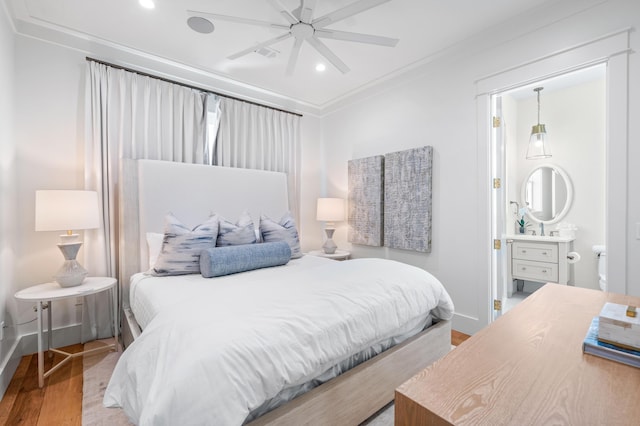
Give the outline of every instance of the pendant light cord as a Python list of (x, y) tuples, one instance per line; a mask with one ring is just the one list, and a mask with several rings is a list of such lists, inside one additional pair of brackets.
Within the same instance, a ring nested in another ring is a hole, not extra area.
[(538, 121), (538, 125), (540, 125), (540, 91), (543, 90), (543, 87), (538, 87), (533, 90), (537, 92), (537, 103)]

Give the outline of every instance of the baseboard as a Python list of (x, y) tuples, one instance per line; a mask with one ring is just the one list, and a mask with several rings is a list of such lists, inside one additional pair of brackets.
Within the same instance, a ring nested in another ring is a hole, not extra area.
[[(19, 336), (13, 343), (0, 364), (0, 399), (3, 397), (16, 371), (22, 357), (37, 352), (37, 332)], [(79, 343), (81, 342), (81, 324), (58, 328), (53, 330), (53, 347), (62, 347)], [(45, 346), (46, 346), (47, 333), (45, 332), (43, 337)]]
[[(55, 348), (81, 343), (81, 324), (77, 324), (59, 328), (53, 328), (52, 345)], [(30, 334), (22, 335), (20, 339), (21, 356), (32, 354), (37, 352), (37, 333), (32, 333)], [(45, 347), (47, 340), (47, 332), (44, 332), (43, 337)]]
[(16, 371), (21, 359), (21, 354), (18, 350), (20, 344), (20, 340), (18, 337), (13, 343), (0, 363), (0, 400), (2, 399)]

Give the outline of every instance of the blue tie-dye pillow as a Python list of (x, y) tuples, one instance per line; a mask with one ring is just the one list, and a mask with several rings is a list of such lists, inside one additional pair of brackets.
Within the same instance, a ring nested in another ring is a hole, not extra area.
[(233, 246), (238, 245), (253, 244), (257, 242), (254, 225), (251, 216), (245, 211), (240, 216), (236, 224), (231, 223), (220, 216), (216, 216), (219, 222), (219, 229), (216, 246), (220, 247), (225, 246)]
[(200, 273), (200, 253), (206, 249), (215, 247), (219, 224), (217, 218), (213, 216), (203, 223), (191, 229), (182, 224), (173, 214), (168, 214), (165, 218), (165, 231), (161, 250), (154, 266), (150, 273), (156, 276), (168, 276)]
[(283, 265), (287, 263), (291, 256), (291, 251), (289, 245), (284, 241), (270, 243), (254, 244), (220, 247), (212, 248), (202, 251), (200, 258), (200, 265), (202, 276), (208, 278), (221, 276), (263, 268)]
[(262, 240), (264, 242), (286, 241), (289, 245), (291, 250), (291, 258), (293, 259), (302, 257), (298, 233), (296, 226), (295, 221), (290, 212), (287, 212), (278, 223), (264, 215), (261, 215), (259, 228)]

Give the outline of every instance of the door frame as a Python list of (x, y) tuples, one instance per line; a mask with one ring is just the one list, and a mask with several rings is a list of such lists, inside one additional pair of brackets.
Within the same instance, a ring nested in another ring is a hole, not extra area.
[[(493, 242), (500, 241), (501, 248), (492, 250), (492, 269), (491, 292), (494, 305), (491, 321), (495, 320), (502, 315), (505, 302), (505, 283), (507, 279), (507, 263), (509, 246), (504, 239), (506, 198), (505, 190), (507, 183), (505, 175), (506, 168), (505, 151), (505, 123), (502, 102), (502, 92), (491, 96), (492, 135), (491, 152), (492, 194), (491, 204), (492, 212), (491, 216), (492, 238)], [(499, 304), (495, 305), (497, 300)]]
[(486, 261), (481, 263), (481, 274), (486, 277), (485, 286), (478, 291), (479, 306), (487, 306), (479, 312), (479, 326), (487, 325), (493, 318), (494, 283), (497, 278), (492, 266), (495, 261), (492, 237), (492, 223), (494, 215), (492, 204), (493, 179), (492, 172), (492, 112), (491, 99), (493, 95), (542, 80), (599, 64), (606, 64), (606, 96), (607, 102), (606, 123), (606, 213), (607, 279), (609, 291), (624, 294), (628, 293), (627, 276), (627, 202), (628, 101), (628, 76), (629, 34), (632, 29), (626, 28), (589, 41), (476, 80), (476, 97), (478, 140), (478, 163), (479, 223), (484, 225), (481, 232), (482, 241), (487, 241), (483, 255)]

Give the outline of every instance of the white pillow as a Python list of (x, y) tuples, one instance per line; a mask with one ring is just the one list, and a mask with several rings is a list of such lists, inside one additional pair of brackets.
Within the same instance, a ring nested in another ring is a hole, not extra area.
[(146, 232), (146, 237), (148, 249), (148, 255), (149, 269), (152, 269), (156, 263), (159, 254), (162, 248), (162, 244), (164, 235), (165, 234), (159, 233)]
[(294, 219), (290, 212), (287, 212), (280, 220), (278, 223), (264, 215), (261, 215), (259, 227), (261, 236), (261, 241), (265, 243), (280, 241), (285, 241), (289, 244), (291, 251), (291, 258), (294, 259), (302, 257), (302, 253), (300, 245), (298, 233)]
[(239, 216), (238, 220), (235, 224), (228, 221), (218, 215), (213, 216), (219, 221), (219, 228), (216, 245), (217, 247), (226, 246), (233, 246), (238, 245), (253, 244), (257, 242), (255, 228), (251, 217), (247, 211), (245, 211)]

